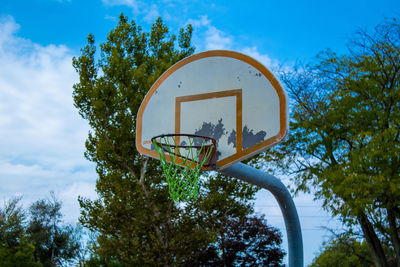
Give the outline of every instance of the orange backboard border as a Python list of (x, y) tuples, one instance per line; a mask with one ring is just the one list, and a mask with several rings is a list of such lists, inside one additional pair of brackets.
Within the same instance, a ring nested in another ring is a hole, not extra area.
[[(172, 66), (157, 79), (146, 95), (138, 111), (136, 133), (136, 147), (140, 153), (157, 159), (160, 157), (158, 155), (154, 150), (148, 149), (142, 146), (142, 120), (144, 111), (146, 108), (149, 101), (160, 85), (173, 73), (185, 65), (197, 60), (209, 57), (228, 57), (243, 61), (252, 66), (264, 75), (269, 81), (275, 90), (279, 98), (280, 116), (280, 130), (278, 134), (244, 150), (240, 149), (237, 153), (218, 162), (218, 168), (220, 169), (225, 168), (248, 157), (252, 156), (263, 151), (268, 148), (282, 141), (286, 136), (288, 132), (288, 121), (287, 98), (286, 94), (279, 82), (268, 69), (259, 62), (248, 56), (237, 52), (225, 50), (213, 50), (196, 54), (183, 59)], [(199, 94), (198, 96), (208, 97), (207, 94)], [(241, 99), (241, 97), (237, 97), (237, 101)], [(241, 131), (237, 130), (237, 136)], [(220, 92), (210, 93), (219, 95), (217, 94)], [(240, 112), (242, 108), (240, 102)], [(227, 90), (231, 92), (236, 90)], [(239, 106), (237, 102), (237, 110)]]

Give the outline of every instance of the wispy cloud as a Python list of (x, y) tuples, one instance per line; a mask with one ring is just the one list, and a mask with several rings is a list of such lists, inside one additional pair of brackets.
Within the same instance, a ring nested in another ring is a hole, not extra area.
[[(34, 43), (29, 40), (17, 37), (19, 26), (11, 16), (0, 18), (0, 170), (0, 195), (7, 198), (17, 195), (22, 195), (25, 202), (30, 202), (47, 195), (50, 190), (61, 196), (64, 202), (75, 203), (77, 194), (88, 194), (88, 190), (79, 190), (85, 186), (76, 186), (76, 194), (72, 195), (62, 193), (75, 184), (86, 184), (94, 189), (95, 175), (93, 168), (83, 157), (84, 143), (88, 130), (88, 126), (78, 115), (72, 103), (72, 84), (77, 81), (77, 77), (71, 65), (72, 55), (68, 47), (52, 45), (44, 46)], [(77, 203), (73, 214), (68, 216), (78, 217)]]
[(126, 6), (130, 7), (136, 14), (139, 10), (141, 4), (142, 6), (142, 2), (141, 1), (133, 0), (102, 0), (103, 4), (110, 6)]
[[(107, 6), (125, 6), (131, 9), (133, 14), (137, 16), (139, 16), (146, 22), (150, 24), (154, 22), (159, 16), (160, 18), (160, 9), (158, 5), (154, 3), (146, 2), (148, 1), (132, 0), (102, 0), (103, 4)], [(167, 19), (171, 17), (169, 13), (164, 8), (163, 13), (163, 17), (167, 17)], [(173, 3), (166, 3), (164, 4), (168, 6), (173, 5)]]
[(116, 16), (112, 16), (107, 14), (107, 15), (104, 16), (104, 19), (107, 20), (111, 21), (115, 23), (119, 22), (118, 21), (118, 17)]
[(202, 50), (230, 49), (242, 52), (243, 53), (252, 57), (270, 69), (276, 69), (281, 66), (278, 60), (272, 58), (267, 54), (261, 53), (256, 46), (243, 46), (237, 45), (233, 36), (225, 32), (213, 25), (211, 20), (209, 19), (207, 15), (202, 15), (195, 19), (189, 19), (185, 24), (191, 24), (195, 29), (195, 45)]
[(146, 14), (145, 13), (144, 19), (147, 23), (151, 23), (155, 21), (160, 15), (158, 8), (158, 6), (154, 4), (152, 4), (152, 5), (146, 8), (147, 9)]
[(201, 36), (197, 38), (195, 45), (200, 48), (200, 50), (230, 49), (232, 48), (233, 38), (223, 31), (217, 28), (213, 25), (211, 20), (209, 19), (207, 15), (203, 15), (198, 17), (198, 19), (189, 19), (186, 24), (191, 24), (195, 28), (195, 34), (197, 29)]
[(206, 35), (206, 50), (225, 49), (230, 49), (232, 45), (232, 38), (222, 31), (211, 25), (207, 28)]
[(281, 65), (278, 60), (274, 59), (272, 59), (269, 55), (260, 53), (255, 45), (251, 47), (245, 47), (240, 50), (243, 53), (255, 59), (261, 63), (265, 66), (272, 70), (274, 70), (280, 67), (281, 67)]
[(209, 20), (207, 15), (202, 15), (197, 19), (189, 19), (187, 22), (187, 24), (191, 24), (193, 27), (197, 28), (205, 26), (209, 26), (211, 24), (211, 20)]

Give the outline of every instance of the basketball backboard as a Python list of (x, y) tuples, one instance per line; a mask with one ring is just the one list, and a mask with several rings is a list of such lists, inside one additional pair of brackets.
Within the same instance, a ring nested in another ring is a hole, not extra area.
[(267, 68), (253, 58), (237, 52), (222, 50), (216, 50), (199, 53), (188, 57), (178, 62), (165, 72), (154, 84), (145, 97), (138, 111), (136, 134), (136, 145), (139, 152), (150, 157), (159, 158), (151, 141), (152, 137), (164, 134), (192, 134), (211, 137), (217, 141), (216, 164), (216, 169), (222, 169), (258, 153), (282, 141), (288, 132), (288, 100), (284, 90), (278, 81)]

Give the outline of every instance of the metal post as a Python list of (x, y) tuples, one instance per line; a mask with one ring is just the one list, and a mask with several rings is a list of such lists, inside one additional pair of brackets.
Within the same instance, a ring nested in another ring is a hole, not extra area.
[(267, 189), (273, 194), (277, 201), (283, 214), (288, 239), (289, 261), (289, 267), (303, 267), (303, 246), (301, 229), (299, 219), (295, 205), (291, 196), (287, 188), (280, 180), (273, 176), (264, 173), (254, 168), (242, 163), (238, 163), (219, 171), (223, 174), (231, 176), (261, 187)]

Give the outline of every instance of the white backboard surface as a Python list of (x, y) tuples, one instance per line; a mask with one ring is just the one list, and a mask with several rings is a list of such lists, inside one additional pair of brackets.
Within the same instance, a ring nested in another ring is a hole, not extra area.
[(287, 95), (277, 80), (266, 67), (257, 61), (243, 54), (231, 51), (221, 50), (216, 50), (195, 54), (180, 61), (167, 70), (155, 83), (148, 92), (138, 112), (137, 122), (136, 145), (139, 152), (145, 155), (158, 158), (157, 153), (152, 149), (151, 138), (158, 135), (175, 133), (194, 134), (212, 137), (217, 140), (217, 167), (221, 169), (254, 155), (279, 142), (286, 136), (288, 129)]

